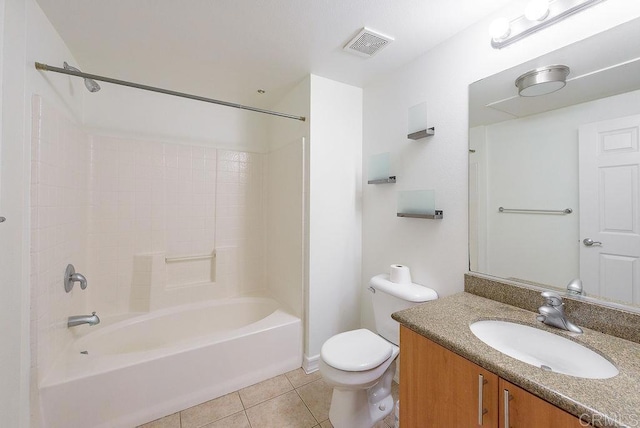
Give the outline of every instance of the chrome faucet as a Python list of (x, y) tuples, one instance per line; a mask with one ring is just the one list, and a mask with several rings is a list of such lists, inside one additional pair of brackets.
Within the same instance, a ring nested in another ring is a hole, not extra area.
[(583, 288), (582, 282), (579, 278), (575, 278), (568, 283), (567, 288), (567, 294), (575, 295), (580, 296), (585, 295)]
[(65, 270), (64, 279), (64, 287), (66, 292), (69, 293), (73, 288), (75, 282), (80, 282), (80, 286), (82, 290), (87, 289), (87, 281), (85, 276), (81, 274), (76, 272), (74, 266), (70, 263)]
[(68, 325), (67, 323), (68, 328), (76, 326), (83, 324), (88, 324), (91, 326), (101, 323), (99, 318), (96, 314), (96, 312), (92, 312), (92, 315), (86, 315), (70, 316), (68, 319)]
[(539, 314), (537, 320), (554, 327), (577, 333), (583, 333), (582, 329), (571, 322), (567, 319), (564, 310), (564, 304), (561, 296), (553, 291), (546, 291), (541, 293), (542, 297), (545, 298), (545, 304), (538, 308)]

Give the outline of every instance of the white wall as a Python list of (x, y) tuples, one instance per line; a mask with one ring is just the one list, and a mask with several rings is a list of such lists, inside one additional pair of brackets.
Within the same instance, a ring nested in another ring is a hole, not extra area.
[[(264, 131), (269, 117), (259, 113), (242, 110), (126, 87), (100, 82), (102, 90), (95, 93), (87, 93), (85, 98), (84, 125), (94, 133), (103, 133), (110, 136), (120, 136), (146, 139), (184, 144), (194, 144), (254, 152), (266, 152), (267, 145)], [(89, 70), (93, 73), (100, 74), (100, 70)], [(123, 64), (123, 74), (126, 74), (126, 64)]]
[(42, 94), (69, 117), (76, 116), (82, 107), (81, 82), (71, 82), (67, 79), (53, 80), (34, 69), (34, 61), (60, 63), (65, 60), (73, 61), (73, 57), (45, 17), (34, 0), (8, 0), (0, 5), (4, 13), (2, 29), (2, 134), (1, 147), (2, 173), (0, 195), (0, 213), (9, 220), (0, 227), (0, 262), (1, 304), (0, 317), (2, 340), (2, 385), (0, 389), (0, 414), (7, 418), (2, 422), (8, 426), (30, 426), (29, 410), (37, 414), (37, 406), (29, 406), (29, 390), (34, 388), (36, 376), (32, 376), (32, 385), (29, 385), (30, 370), (35, 368), (36, 358), (30, 355), (29, 347), (35, 345), (36, 335), (28, 333), (36, 331), (35, 320), (29, 323), (30, 226), (29, 193), (31, 133), (31, 100), (34, 93)]
[(268, 155), (266, 182), (267, 187), (266, 198), (267, 216), (266, 220), (267, 246), (266, 252), (267, 262), (266, 274), (267, 286), (271, 294), (284, 304), (299, 317), (303, 317), (304, 300), (303, 296), (304, 284), (304, 215), (305, 211), (304, 192), (304, 174), (305, 138), (299, 138), (282, 147), (272, 151)]
[[(554, 286), (563, 286), (572, 279), (579, 276), (579, 221), (580, 217), (578, 171), (578, 130), (580, 125), (640, 113), (640, 90), (629, 93), (606, 98), (524, 118), (502, 122), (485, 127), (486, 155), (488, 159), (487, 180), (487, 210), (486, 265), (479, 271), (501, 277), (514, 277)], [(560, 216), (538, 215), (507, 215), (498, 213), (497, 206), (516, 208), (573, 209), (573, 214)]]
[[(37, 94), (44, 98), (50, 106), (61, 112), (79, 124), (82, 118), (83, 100), (86, 90), (81, 79), (54, 73), (35, 70), (34, 62), (40, 62), (61, 67), (63, 62), (67, 61), (71, 64), (77, 64), (72, 54), (44, 14), (37, 3), (33, 0), (25, 0), (27, 8), (27, 25), (26, 56), (25, 69), (27, 78), (25, 95), (29, 105), (32, 95)], [(27, 124), (30, 132), (31, 124)]]
[(325, 340), (337, 333), (359, 327), (359, 302), (361, 254), (361, 205), (362, 89), (311, 75), (311, 114), (309, 156), (309, 218), (307, 320), (309, 328), (305, 352), (306, 358), (311, 359), (319, 355), (320, 349)]
[[(358, 327), (361, 254), (361, 202), (362, 93), (360, 89), (311, 74), (296, 86), (274, 109), (280, 111), (304, 116), (308, 119), (304, 122), (273, 118), (270, 123), (270, 148), (275, 152), (287, 144), (286, 150), (292, 150), (287, 143), (304, 138), (303, 156), (304, 244), (304, 311), (305, 319), (304, 368), (309, 371), (316, 370), (320, 349), (325, 340), (337, 333)], [(290, 236), (295, 236), (294, 230), (289, 230)], [(268, 270), (274, 267), (270, 262)]]
[[(391, 263), (402, 263), (411, 266), (414, 281), (434, 288), (443, 297), (463, 290), (463, 273), (468, 270), (467, 184), (468, 170), (468, 85), (477, 80), (640, 16), (640, 3), (623, 0), (609, 0), (501, 50), (491, 49), (488, 32), (489, 24), (497, 16), (492, 16), (476, 24), (380, 81), (364, 88), (364, 163), (373, 154), (391, 152), (398, 181), (395, 185), (364, 185), (363, 200), (363, 287), (374, 274), (387, 271)], [(436, 207), (445, 211), (443, 221), (395, 218), (396, 191), (406, 189), (436, 189)], [(428, 103), (430, 125), (437, 129), (434, 137), (415, 142), (406, 140), (408, 108), (424, 101)], [(363, 288), (363, 326), (374, 328), (369, 297)], [(521, 15), (526, 1), (518, 0), (509, 5), (501, 15), (509, 18)]]
[(24, 1), (8, 0), (0, 3), (2, 21), (0, 42), (2, 51), (1, 73), (2, 85), (0, 156), (0, 215), (8, 219), (0, 225), (0, 294), (0, 380), (0, 413), (3, 417), (3, 423), (8, 426), (29, 427), (28, 402), (29, 340), (28, 293), (28, 267), (25, 253), (28, 249), (26, 229), (28, 225), (26, 205), (26, 195), (28, 191), (28, 181), (18, 179), (28, 174), (24, 162), (25, 152), (26, 102), (24, 93), (25, 79), (25, 40), (26, 13)]
[(310, 116), (311, 76), (307, 76), (290, 91), (273, 107), (273, 110), (296, 115), (304, 116), (307, 121), (302, 121), (287, 119), (280, 117), (270, 117), (268, 122), (269, 150), (273, 151), (297, 139), (305, 138), (308, 144), (311, 120)]
[[(289, 120), (279, 117), (270, 117), (268, 129), (270, 157), (268, 178), (269, 182), (269, 196), (267, 221), (268, 229), (268, 251), (267, 276), (269, 289), (281, 300), (304, 318), (304, 342), (301, 347), (306, 351), (310, 327), (308, 321), (308, 307), (309, 281), (308, 271), (309, 253), (309, 151), (311, 92), (311, 77), (309, 74), (281, 99), (273, 108), (277, 111), (304, 116), (306, 121)], [(277, 236), (281, 233), (291, 240), (286, 242), (286, 250), (279, 255), (270, 253), (277, 243)], [(277, 172), (278, 165), (283, 158), (296, 159), (301, 155), (299, 169), (290, 163), (282, 173)], [(285, 199), (289, 190), (297, 187), (297, 180), (301, 180), (299, 202), (296, 197)], [(289, 265), (285, 269), (286, 257), (293, 261), (302, 261), (300, 266)], [(299, 215), (301, 219), (301, 224), (288, 222)], [(274, 200), (280, 200), (284, 205), (273, 205)], [(284, 188), (279, 187), (285, 179), (287, 183)], [(291, 210), (284, 216), (283, 209)], [(286, 288), (281, 281), (289, 283)], [(295, 147), (300, 143), (300, 149)]]

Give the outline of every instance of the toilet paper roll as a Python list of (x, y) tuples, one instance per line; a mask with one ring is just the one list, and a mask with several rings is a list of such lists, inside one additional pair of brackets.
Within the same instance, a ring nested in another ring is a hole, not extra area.
[(401, 284), (408, 284), (412, 283), (412, 281), (409, 267), (402, 265), (396, 264), (390, 265), (390, 281), (394, 283)]

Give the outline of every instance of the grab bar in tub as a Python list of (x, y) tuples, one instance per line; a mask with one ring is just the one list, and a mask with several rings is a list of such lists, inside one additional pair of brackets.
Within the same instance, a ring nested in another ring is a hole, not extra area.
[(212, 259), (216, 257), (215, 251), (211, 254), (203, 254), (199, 255), (183, 256), (165, 257), (165, 262), (168, 263), (180, 261), (186, 261), (199, 260)]
[(570, 214), (574, 211), (570, 208), (558, 210), (533, 209), (518, 209), (499, 207), (498, 210), (501, 213), (515, 212), (516, 213), (528, 213), (551, 214)]

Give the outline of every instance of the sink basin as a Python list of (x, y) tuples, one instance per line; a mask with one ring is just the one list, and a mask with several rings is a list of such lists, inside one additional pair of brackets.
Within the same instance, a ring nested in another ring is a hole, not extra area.
[(485, 320), (472, 323), (469, 328), (478, 338), (491, 347), (505, 354), (524, 362), (541, 368), (545, 370), (577, 377), (595, 379), (604, 379), (616, 376), (620, 372), (613, 364), (601, 355), (584, 346), (563, 337), (544, 330), (512, 322), (493, 320)]

